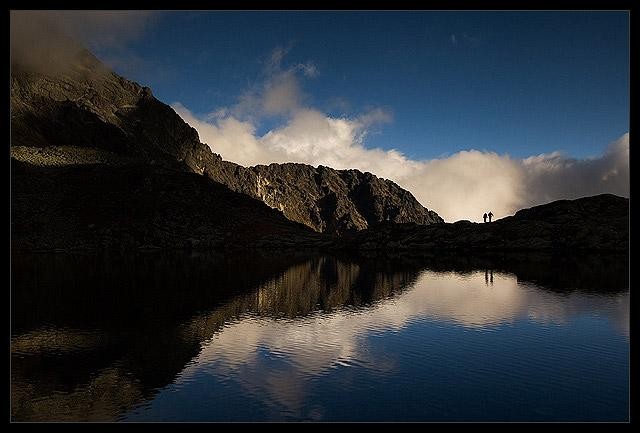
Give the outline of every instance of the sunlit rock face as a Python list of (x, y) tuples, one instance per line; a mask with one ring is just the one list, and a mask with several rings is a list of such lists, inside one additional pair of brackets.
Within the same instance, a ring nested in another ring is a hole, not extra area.
[(404, 223), (411, 222), (422, 225), (444, 222), (436, 213), (425, 208), (410, 193), (391, 181), (379, 178), (369, 173), (363, 173), (357, 170), (335, 170), (324, 166), (314, 167), (303, 164), (271, 164), (267, 166), (261, 165), (250, 168), (258, 177), (258, 196), (267, 204), (282, 211), (288, 218), (305, 224), (320, 232), (341, 233), (347, 231), (364, 229), (382, 222)]

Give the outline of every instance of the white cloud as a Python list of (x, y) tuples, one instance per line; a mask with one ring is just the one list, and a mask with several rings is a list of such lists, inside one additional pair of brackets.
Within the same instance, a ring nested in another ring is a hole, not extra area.
[(526, 194), (524, 183), (524, 177), (519, 162), (505, 155), (499, 155), (495, 153), (472, 150), (459, 152), (449, 157), (420, 162), (414, 170), (406, 171), (405, 175), (397, 180), (400, 185), (408, 189), (425, 206), (434, 210), (447, 221), (465, 220), (480, 221), (483, 213), (489, 210), (498, 218), (511, 214), (522, 206), (522, 199)]
[(379, 174), (386, 177), (401, 176), (413, 163), (396, 150), (366, 149), (363, 143), (368, 127), (390, 117), (379, 109), (351, 119), (345, 118), (333, 118), (313, 109), (298, 109), (282, 127), (272, 129), (262, 136), (257, 136), (255, 124), (249, 120), (242, 121), (232, 115), (222, 118), (199, 119), (178, 102), (171, 105), (183, 119), (197, 130), (202, 141), (209, 144), (213, 151), (222, 155), (226, 159), (248, 166), (276, 162), (299, 162), (314, 165), (325, 165), (339, 169), (354, 168)]
[[(201, 141), (209, 143), (214, 151), (222, 155), (227, 159), (245, 165), (253, 165), (258, 163), (279, 162), (285, 157), (263, 147), (256, 135), (255, 126), (249, 121), (242, 121), (232, 116), (224, 116), (224, 111), (219, 110), (214, 114), (210, 115), (208, 120), (200, 120), (179, 103), (175, 103), (171, 106), (185, 121), (197, 130)], [(215, 143), (214, 147), (210, 143)]]
[(629, 134), (627, 133), (608, 146), (600, 157), (580, 160), (566, 157), (556, 152), (527, 158), (522, 161), (531, 202), (544, 202), (561, 197), (574, 197), (608, 192), (628, 196), (629, 192)]
[(265, 72), (269, 75), (273, 75), (281, 71), (282, 67), (282, 63), (285, 57), (291, 49), (291, 43), (286, 47), (279, 46), (275, 48), (267, 60), (265, 64)]
[(301, 71), (303, 71), (302, 72), (304, 76), (313, 78), (318, 76), (319, 75), (319, 71), (315, 64), (312, 62), (305, 62), (307, 63), (302, 63), (297, 65), (297, 69)]
[[(490, 209), (497, 219), (512, 214), (519, 209), (563, 198), (573, 198), (607, 192), (625, 196), (629, 195), (629, 133), (625, 134), (609, 146), (600, 157), (589, 159), (574, 159), (556, 152), (520, 159), (485, 151), (469, 150), (456, 153), (448, 157), (429, 160), (411, 160), (399, 151), (365, 147), (365, 138), (375, 125), (391, 121), (391, 113), (378, 108), (353, 117), (332, 117), (314, 108), (306, 106), (298, 74), (307, 74), (299, 65), (283, 69), (282, 62), (288, 50), (280, 48), (274, 51), (265, 66), (265, 81), (253, 91), (243, 94), (235, 107), (220, 109), (205, 118), (199, 118), (177, 102), (172, 107), (199, 132), (201, 140), (226, 159), (247, 166), (277, 162), (300, 162), (315, 166), (324, 165), (339, 169), (356, 168), (392, 180), (410, 191), (426, 207), (434, 210), (447, 221), (466, 219), (479, 222), (483, 213)], [(284, 116), (282, 124), (261, 135), (256, 134), (258, 121), (262, 116)]]
[(295, 70), (290, 70), (278, 74), (271, 78), (266, 84), (260, 100), (262, 103), (262, 109), (265, 114), (270, 115), (285, 115), (294, 112), (300, 108), (301, 104), (302, 94), (298, 80), (295, 74)]
[(410, 190), (422, 204), (433, 209), (447, 221), (466, 219), (479, 222), (483, 213), (490, 209), (497, 218), (510, 215), (521, 208), (537, 205), (560, 199), (569, 199), (604, 193), (611, 193), (623, 196), (629, 196), (629, 133), (610, 144), (601, 156), (589, 159), (573, 159), (556, 152), (527, 158), (522, 160), (490, 152), (463, 151), (446, 158), (421, 162), (417, 169), (406, 170), (406, 176), (397, 178), (398, 183)]
[(233, 115), (243, 120), (250, 120), (254, 122), (264, 116), (270, 117), (275, 116), (291, 116), (304, 107), (304, 102), (307, 97), (302, 90), (299, 74), (306, 78), (316, 78), (319, 74), (319, 70), (313, 62), (299, 63), (289, 67), (283, 67), (283, 60), (291, 48), (277, 47), (265, 61), (263, 70), (264, 80), (241, 94), (237, 104), (227, 111)]

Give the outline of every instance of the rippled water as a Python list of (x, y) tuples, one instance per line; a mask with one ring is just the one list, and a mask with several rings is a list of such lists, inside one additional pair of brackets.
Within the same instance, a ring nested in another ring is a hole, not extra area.
[(484, 260), (458, 257), (403, 260), (338, 258), (329, 256), (233, 257), (192, 254), (143, 254), (130, 256), (40, 255), (13, 257), (11, 369), (13, 420), (230, 421), (292, 420), (399, 421), (562, 421), (627, 420), (629, 400), (629, 291), (627, 257), (595, 257), (501, 256)]

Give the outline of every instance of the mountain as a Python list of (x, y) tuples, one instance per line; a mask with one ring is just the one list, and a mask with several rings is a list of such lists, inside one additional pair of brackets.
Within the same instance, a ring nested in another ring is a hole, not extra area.
[[(244, 192), (263, 201), (272, 207), (281, 210), (287, 218), (304, 224), (319, 232), (343, 234), (348, 231), (364, 229), (382, 222), (428, 224), (444, 222), (436, 213), (425, 208), (410, 193), (391, 181), (379, 178), (369, 173), (363, 173), (357, 170), (336, 170), (324, 166), (314, 167), (303, 164), (288, 163), (284, 164), (257, 165), (246, 170), (255, 176), (255, 182), (239, 182), (212, 172), (211, 177), (227, 185), (234, 190)], [(246, 179), (250, 174), (244, 172), (240, 179)]]
[(346, 236), (340, 241), (343, 248), (369, 251), (412, 252), (436, 252), (470, 250), (478, 252), (487, 251), (527, 250), (576, 252), (596, 251), (629, 252), (629, 199), (609, 194), (602, 194), (573, 200), (561, 200), (519, 211), (514, 215), (489, 223), (474, 223), (466, 221), (425, 226), (413, 224), (384, 224), (372, 229), (365, 230)]
[(575, 200), (563, 200), (519, 211), (515, 215), (485, 225), (462, 220), (448, 225), (434, 212), (422, 207), (411, 194), (392, 182), (355, 170), (342, 170), (291, 163), (245, 167), (224, 160), (199, 140), (197, 132), (180, 118), (173, 109), (154, 98), (150, 90), (113, 73), (89, 52), (82, 49), (76, 61), (55, 75), (18, 68), (12, 69), (11, 84), (12, 229), (12, 246), (19, 249), (57, 249), (175, 247), (228, 248), (267, 247), (299, 247), (378, 251), (513, 250), (595, 250), (628, 251), (629, 200), (607, 194)]
[[(17, 250), (74, 250), (162, 248), (189, 248), (223, 250), (258, 248), (318, 248), (330, 241), (326, 236), (285, 218), (281, 213), (250, 197), (233, 191), (203, 176), (132, 162), (121, 161), (117, 164), (94, 163), (75, 165), (41, 166), (14, 160), (12, 164), (12, 196), (11, 219), (12, 249)], [(22, 152), (19, 157), (26, 158)]]
[[(89, 163), (110, 164), (123, 161), (204, 175), (236, 192), (248, 195), (281, 212), (289, 220), (303, 224), (318, 232), (336, 234), (368, 228), (382, 222), (427, 224), (444, 222), (436, 213), (425, 208), (407, 191), (390, 181), (355, 170), (336, 170), (321, 166), (317, 168), (302, 164), (275, 164), (245, 167), (224, 160), (199, 139), (197, 132), (180, 118), (172, 108), (156, 99), (150, 89), (123, 78), (109, 70), (87, 50), (80, 50), (76, 60), (55, 74), (13, 67), (11, 79), (11, 135), (12, 157), (33, 160), (31, 148), (39, 148), (51, 155), (58, 155), (56, 164), (70, 164), (79, 160)], [(40, 158), (39, 163), (46, 166), (54, 162)]]

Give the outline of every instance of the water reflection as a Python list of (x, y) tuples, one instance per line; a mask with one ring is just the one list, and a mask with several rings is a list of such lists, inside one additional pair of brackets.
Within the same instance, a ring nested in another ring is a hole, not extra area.
[[(629, 300), (624, 258), (564, 258), (517, 256), (478, 260), (443, 258), (403, 260), (295, 256), (281, 257), (153, 254), (130, 256), (21, 256), (13, 259), (12, 354), (12, 419), (17, 420), (68, 420), (159, 419), (184, 420), (249, 419), (340, 419), (336, 408), (322, 399), (332, 388), (317, 383), (330, 383), (347, 370), (363, 376), (356, 386), (344, 378), (334, 386), (344, 393), (375, 389), (375, 384), (403, 373), (395, 382), (415, 382), (416, 371), (448, 364), (461, 368), (454, 343), (443, 359), (430, 358), (425, 330), (441, 329), (460, 337), (455, 329), (496, 333), (518, 322), (558, 328), (586, 317), (603, 321), (628, 343)], [(606, 356), (615, 350), (594, 340), (593, 345), (575, 349), (575, 354), (592, 354), (596, 349)], [(488, 355), (480, 337), (465, 342), (468, 354)], [(393, 334), (402, 334), (403, 350), (383, 350)], [(521, 341), (513, 336), (501, 343), (503, 349), (518, 348)], [(397, 397), (395, 403), (398, 416), (412, 404)], [(451, 344), (439, 334), (432, 334), (431, 343)]]
[(493, 269), (485, 269), (485, 285), (488, 286), (489, 284), (493, 285)]

